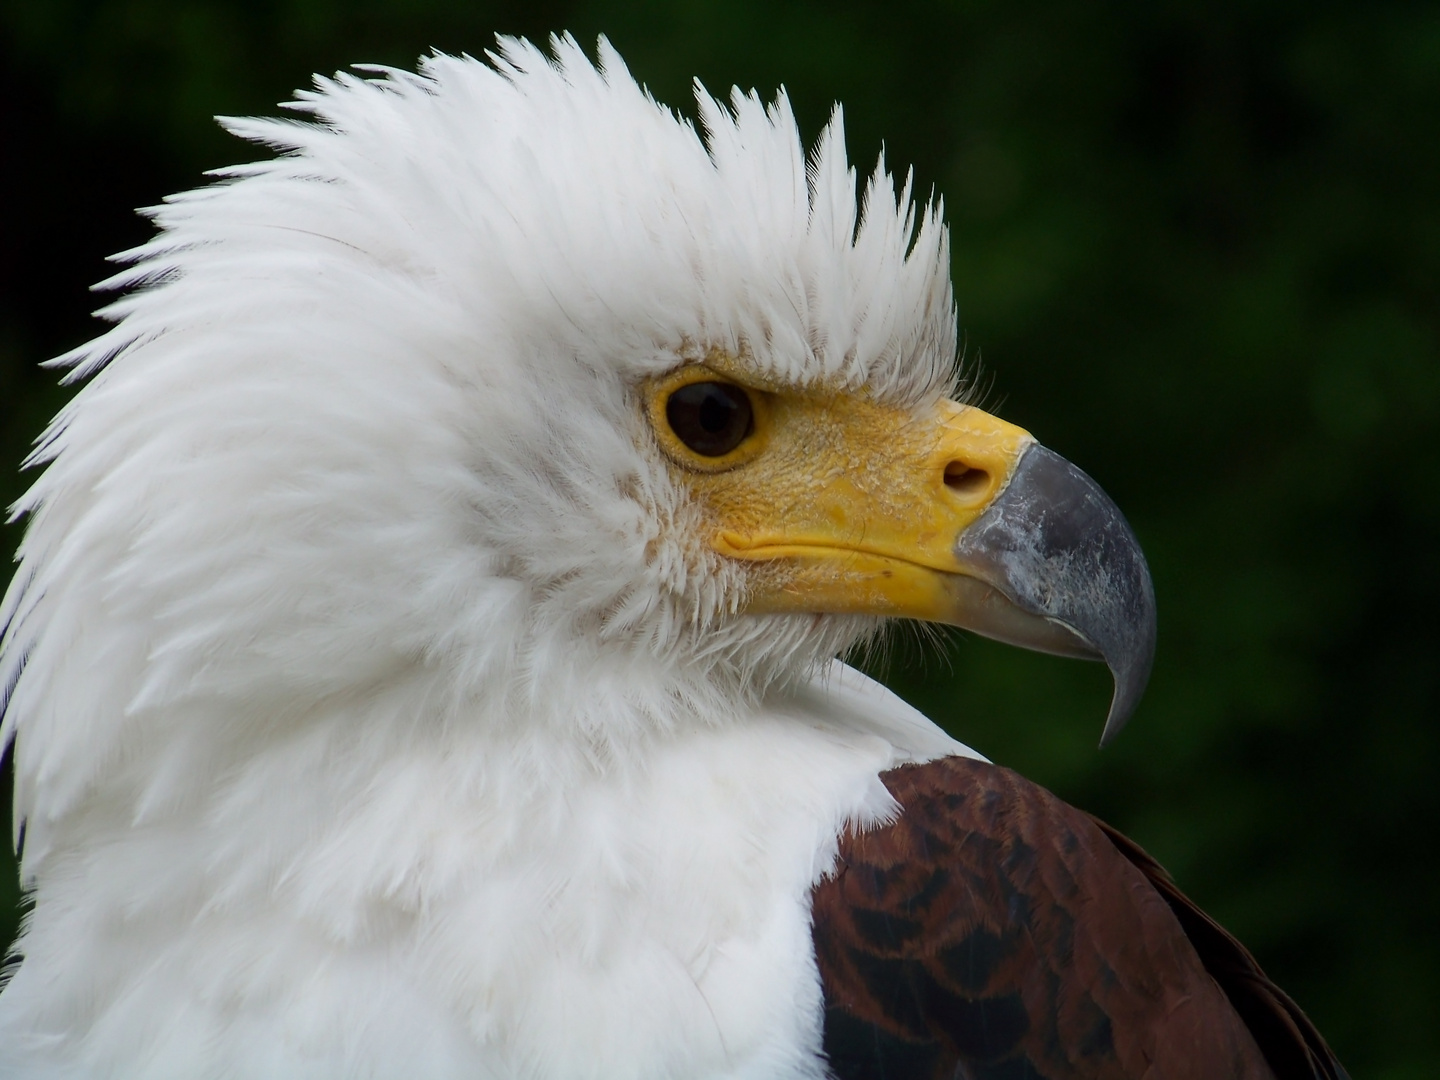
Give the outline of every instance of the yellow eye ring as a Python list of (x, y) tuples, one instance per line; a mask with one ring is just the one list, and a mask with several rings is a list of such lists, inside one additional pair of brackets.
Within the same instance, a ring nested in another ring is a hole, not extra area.
[(646, 413), (662, 450), (679, 465), (697, 472), (723, 472), (750, 461), (764, 449), (770, 430), (770, 395), (742, 384), (704, 365), (694, 363), (651, 382), (646, 391)]

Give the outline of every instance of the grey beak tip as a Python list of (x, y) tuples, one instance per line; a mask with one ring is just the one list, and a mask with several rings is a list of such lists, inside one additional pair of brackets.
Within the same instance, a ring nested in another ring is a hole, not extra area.
[(1018, 463), (1005, 491), (957, 543), (957, 555), (1021, 610), (1067, 628), (1089, 648), (1077, 654), (1104, 660), (1114, 676), (1115, 689), (1100, 745), (1105, 747), (1115, 738), (1138, 706), (1149, 678), (1156, 642), (1156, 608), (1152, 579), (1138, 542), (1119, 508), (1087, 474), (1047, 448), (1032, 443)]
[(1125, 727), (1133, 713), (1133, 707), (1127, 708), (1117, 708), (1117, 702), (1113, 699), (1098, 746), (1102, 750), (1109, 746)]
[(1137, 598), (1137, 616), (1129, 634), (1119, 639), (1105, 654), (1112, 672), (1115, 686), (1109, 711), (1099, 744), (1102, 749), (1107, 746), (1118, 736), (1138, 707), (1149, 681), (1156, 644), (1156, 618), (1153, 588), (1147, 567), (1141, 556), (1140, 569), (1143, 573)]
[(1155, 641), (1154, 605), (1152, 596), (1148, 609), (1148, 633), (1137, 634), (1141, 641), (1134, 643), (1136, 650), (1120, 658), (1120, 666), (1112, 664), (1111, 669), (1116, 684), (1099, 745), (1102, 750), (1118, 736), (1136, 710), (1147, 685), (1153, 660)]

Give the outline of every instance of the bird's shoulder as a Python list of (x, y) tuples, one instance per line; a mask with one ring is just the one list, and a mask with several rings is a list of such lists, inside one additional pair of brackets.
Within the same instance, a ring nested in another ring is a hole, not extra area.
[(1129, 839), (1010, 770), (958, 756), (890, 770), (881, 777), (902, 810), (891, 823), (843, 836), (835, 871), (813, 890), (814, 938), (826, 1004), (824, 1047), (836, 1080), (889, 1077), (1049, 1078), (1195, 1078), (1343, 1078), (1345, 1074), (1299, 1009), (1267, 978), (1244, 948), (1179, 892), (1162, 868)]

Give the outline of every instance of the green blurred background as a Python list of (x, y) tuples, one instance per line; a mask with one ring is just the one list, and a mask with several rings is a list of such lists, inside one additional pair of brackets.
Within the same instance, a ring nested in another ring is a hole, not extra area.
[[(808, 140), (817, 133), (833, 100), (845, 101), (851, 157), (865, 167), (880, 151), (945, 197), (967, 353), (994, 379), (990, 402), (1096, 476), (1127, 511), (1152, 560), (1162, 622), (1152, 689), (1125, 736), (1103, 754), (1094, 749), (1109, 692), (1104, 670), (953, 637), (938, 650), (902, 633), (878, 671), (965, 740), (1126, 829), (1170, 867), (1185, 888), (1246, 942), (1319, 1023), (1358, 1079), (1440, 1076), (1440, 616), (1440, 4), (1263, 0), (926, 2), (352, 0), (5, 0), (0, 10), (4, 166), (0, 170), (0, 461), (14, 464), (66, 396), (36, 364), (95, 333), (88, 285), (106, 275), (105, 255), (143, 240), (149, 229), (131, 210), (202, 181), (202, 170), (254, 155), (214, 126), (212, 114), (268, 112), (311, 74), (363, 60), (409, 65), (427, 48), (480, 53), (496, 30), (535, 36), (567, 27), (588, 43), (604, 31), (658, 97), (691, 113), (689, 82), (789, 89)], [(0, 940), (12, 933), (17, 884), (0, 865)], [(5, 466), (0, 496), (13, 501), (25, 481)]]

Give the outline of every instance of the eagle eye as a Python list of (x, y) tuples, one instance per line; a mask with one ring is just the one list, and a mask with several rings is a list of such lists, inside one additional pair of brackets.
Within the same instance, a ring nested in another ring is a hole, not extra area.
[(673, 391), (666, 400), (665, 414), (672, 431), (687, 448), (704, 457), (721, 457), (736, 449), (755, 429), (754, 412), (750, 397), (743, 388), (732, 384), (712, 381), (687, 383)]

